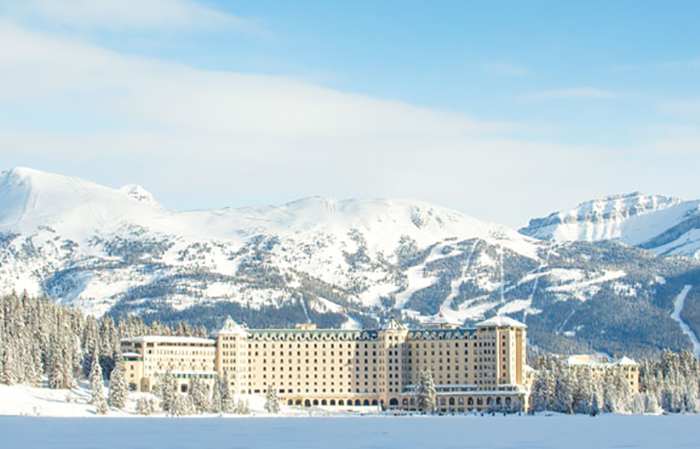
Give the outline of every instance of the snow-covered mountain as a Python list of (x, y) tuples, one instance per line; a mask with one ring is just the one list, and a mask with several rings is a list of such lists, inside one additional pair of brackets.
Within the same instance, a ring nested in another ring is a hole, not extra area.
[(554, 213), (545, 218), (532, 219), (527, 227), (520, 230), (522, 234), (537, 238), (562, 242), (612, 240), (647, 249), (659, 254), (672, 254), (700, 258), (700, 200), (686, 201), (677, 198), (662, 196), (648, 196), (637, 192), (631, 194), (608, 197), (583, 203), (572, 210)]
[[(300, 283), (296, 272), (332, 285), (355, 288), (358, 303), (367, 307), (379, 304), (381, 297), (393, 293), (400, 288), (396, 281), (387, 278), (386, 267), (398, 264), (400, 260), (444, 241), (478, 239), (530, 258), (537, 256), (537, 242), (501, 225), (487, 224), (454, 211), (415, 201), (397, 200), (337, 200), (326, 198), (310, 198), (283, 205), (206, 211), (176, 212), (165, 211), (142, 187), (131, 185), (118, 190), (109, 189), (83, 180), (24, 168), (17, 168), (0, 174), (0, 203), (3, 207), (0, 228), (6, 245), (0, 279), (2, 290), (24, 289), (33, 294), (45, 292), (100, 316), (118, 302), (129, 288), (152, 281), (160, 272), (133, 272), (135, 264), (152, 264), (177, 270), (206, 271), (211, 275), (234, 276), (256, 269), (274, 271), (285, 279), (280, 293), (243, 291), (235, 282), (213, 282), (197, 295), (184, 294), (171, 297), (172, 306), (179, 309), (202, 300), (217, 298), (238, 301), (253, 307), (272, 302), (275, 297), (286, 296)], [(401, 283), (404, 297), (428, 281), (417, 274)], [(131, 263), (116, 267), (115, 263), (126, 259)], [(260, 250), (265, 252), (265, 257), (258, 258)]]
[[(613, 352), (621, 348), (650, 352), (664, 346), (683, 348), (691, 344), (671, 315), (674, 299), (686, 285), (694, 285), (698, 263), (690, 259), (668, 259), (638, 248), (606, 242), (559, 243), (528, 237), (502, 225), (486, 223), (449, 209), (411, 200), (310, 198), (278, 206), (175, 212), (163, 208), (150, 193), (136, 185), (113, 190), (83, 180), (18, 167), (0, 174), (0, 292), (23, 291), (44, 295), (92, 314), (138, 314), (147, 320), (184, 320), (211, 325), (227, 314), (252, 326), (288, 326), (308, 319), (322, 326), (374, 326), (391, 315), (418, 321), (431, 320), (441, 313), (451, 320), (474, 321), (496, 315), (508, 315), (528, 323), (534, 344), (557, 351), (572, 347)], [(700, 299), (693, 298), (700, 288), (691, 289), (681, 315), (692, 329), (700, 328)], [(671, 199), (655, 199), (645, 207), (669, 211), (685, 203)]]

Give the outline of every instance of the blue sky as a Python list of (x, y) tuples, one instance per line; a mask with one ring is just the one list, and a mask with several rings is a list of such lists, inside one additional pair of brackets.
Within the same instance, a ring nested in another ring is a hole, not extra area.
[(696, 169), (700, 166), (700, 36), (697, 30), (700, 3), (693, 1), (346, 1), (288, 1), (100, 0), (28, 0), (24, 2), (0, 1), (0, 152), (4, 168), (19, 165), (83, 177), (113, 187), (128, 183), (140, 183), (170, 209), (202, 208), (285, 202), (311, 195), (343, 197), (411, 197), (450, 207), (479, 218), (519, 227), (531, 218), (599, 196), (636, 191), (700, 198)]

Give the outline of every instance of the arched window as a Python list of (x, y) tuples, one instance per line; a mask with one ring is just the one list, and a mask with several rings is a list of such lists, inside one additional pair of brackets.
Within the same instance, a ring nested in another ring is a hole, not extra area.
[(468, 398), (468, 406), (472, 406), (474, 405), (474, 401), (472, 397)]
[(344, 399), (343, 401), (342, 399), (338, 401), (338, 405), (340, 406), (344, 406), (345, 405), (344, 403)]
[(324, 398), (321, 402), (322, 407), (323, 406), (326, 406), (327, 404), (327, 402)]
[(289, 406), (292, 406), (293, 404), (293, 400), (289, 399), (287, 402), (288, 407)]
[(455, 399), (452, 397), (450, 397), (449, 400), (449, 404), (450, 406), (454, 406), (455, 404)]
[(303, 405), (302, 404), (302, 401), (299, 399), (296, 400), (296, 405), (299, 406)]
[(315, 406), (318, 406), (319, 404), (319, 402), (316, 398), (313, 402), (314, 407)]
[(488, 397), (487, 400), (487, 405), (491, 405), (493, 401), (493, 398), (492, 397)]
[(370, 404), (369, 400), (365, 399), (363, 403), (363, 406), (369, 406)]
[(496, 403), (497, 405), (501, 405), (501, 397), (497, 397), (496, 399)]
[[(389, 402), (389, 405), (392, 406), (398, 406), (399, 404), (398, 399), (394, 398), (391, 398)], [(405, 402), (405, 399), (404, 400)]]
[(378, 406), (379, 405), (377, 400), (375, 398), (372, 402), (373, 407), (374, 406)]
[(463, 406), (464, 404), (464, 398), (460, 397), (459, 399), (458, 397), (458, 405)]
[(334, 406), (336, 405), (336, 401), (333, 399), (331, 399), (330, 402), (330, 406)]
[(510, 407), (511, 405), (511, 399), (510, 397), (506, 397), (505, 402), (506, 406)]
[(361, 400), (357, 399), (356, 401), (355, 399), (355, 404), (353, 405), (357, 406), (361, 406)]
[(402, 405), (405, 407), (409, 406), (408, 405), (408, 399), (404, 398), (402, 401)]
[(308, 399), (304, 401), (304, 406), (307, 407), (311, 407), (311, 404), (310, 399), (309, 401)]
[(446, 406), (446, 400), (444, 397), (440, 399), (440, 405), (444, 406), (445, 404)]

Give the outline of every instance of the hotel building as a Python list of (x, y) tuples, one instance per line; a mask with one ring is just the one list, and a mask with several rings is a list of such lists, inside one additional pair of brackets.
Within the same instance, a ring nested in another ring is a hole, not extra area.
[(416, 409), (414, 389), (419, 373), (425, 369), (430, 370), (436, 387), (436, 409), (442, 412), (462, 412), (472, 410), (516, 410), (527, 409), (528, 392), (526, 366), (526, 326), (508, 317), (496, 317), (484, 321), (469, 329), (461, 328), (448, 320), (435, 320), (423, 329), (411, 330), (392, 320), (379, 330), (351, 330), (317, 329), (312, 325), (299, 326), (295, 329), (249, 329), (228, 318), (221, 328), (212, 333), (211, 340), (179, 337), (142, 337), (123, 340), (128, 380), (133, 391), (151, 391), (167, 368), (173, 371), (180, 383), (180, 391), (186, 392), (190, 376), (198, 376), (211, 386), (217, 375), (227, 375), (233, 394), (264, 394), (268, 387), (275, 388), (282, 404), (302, 406), (378, 406), (395, 409)]

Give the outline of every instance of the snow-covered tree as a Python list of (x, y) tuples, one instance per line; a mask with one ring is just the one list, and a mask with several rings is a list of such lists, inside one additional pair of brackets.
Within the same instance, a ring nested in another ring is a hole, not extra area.
[(425, 413), (431, 413), (434, 411), (436, 403), (436, 391), (431, 371), (427, 369), (423, 369), (418, 375), (418, 380), (415, 391), (417, 407)]
[(104, 415), (108, 413), (109, 412), (109, 408), (106, 402), (103, 397), (99, 397), (94, 404), (95, 406), (95, 413), (97, 414)]
[(251, 413), (250, 407), (248, 399), (245, 400), (245, 401), (239, 398), (236, 404), (236, 406), (233, 412), (236, 414), (241, 414), (245, 415)]
[(2, 375), (0, 378), (0, 382), (9, 385), (14, 385), (18, 380), (18, 367), (15, 361), (14, 349), (14, 345), (7, 341), (4, 346), (3, 355), (2, 366), (3, 368)]
[(188, 396), (176, 393), (174, 402), (172, 406), (168, 412), (171, 416), (184, 416), (191, 415), (195, 413), (193, 406)]
[(108, 400), (110, 406), (117, 408), (125, 408), (128, 395), (128, 388), (124, 373), (125, 369), (123, 357), (119, 353), (115, 355), (115, 365), (110, 375), (110, 384)]
[(155, 410), (155, 405), (152, 399), (144, 397), (140, 397), (137, 402), (136, 412), (140, 415), (145, 416), (151, 415)]
[(224, 375), (217, 377), (217, 381), (213, 392), (212, 403), (212, 411), (216, 413), (231, 413), (235, 412), (233, 395), (231, 391), (228, 375), (225, 372)]
[(172, 414), (176, 399), (178, 395), (177, 388), (177, 381), (171, 370), (168, 369), (162, 378), (158, 388), (158, 393), (161, 400), (161, 406), (164, 412)]
[(104, 401), (103, 391), (104, 385), (104, 381), (101, 368), (98, 357), (94, 357), (89, 377), (91, 397), (89, 401), (90, 404), (97, 405), (102, 401)]
[(190, 380), (188, 394), (191, 403), (195, 412), (198, 413), (202, 413), (210, 411), (212, 407), (212, 404), (209, 398), (209, 394), (206, 386), (197, 376), (193, 376)]
[(264, 406), (265, 410), (269, 413), (276, 414), (280, 412), (280, 406), (279, 401), (277, 395), (277, 390), (270, 385), (267, 389), (266, 396), (266, 401)]

